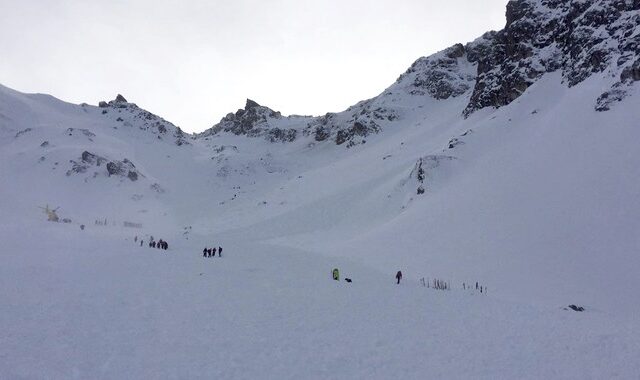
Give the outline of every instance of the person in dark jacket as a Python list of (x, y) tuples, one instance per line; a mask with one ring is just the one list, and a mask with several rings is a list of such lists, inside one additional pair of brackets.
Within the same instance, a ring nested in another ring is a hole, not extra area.
[(218, 247), (218, 251), (219, 257), (221, 257), (222, 249), (222, 247)]
[(203, 257), (207, 257), (207, 249), (206, 246), (203, 250)]
[(212, 250), (212, 257), (215, 257), (216, 253), (216, 249), (215, 246)]
[(398, 284), (399, 284), (401, 279), (402, 279), (402, 272), (400, 271), (398, 271), (396, 275), (397, 283)]

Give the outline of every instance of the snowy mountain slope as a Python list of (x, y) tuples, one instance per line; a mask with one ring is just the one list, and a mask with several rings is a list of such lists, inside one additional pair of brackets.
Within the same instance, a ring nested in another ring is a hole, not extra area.
[[(68, 104), (46, 95), (28, 95), (0, 86), (0, 205), (1, 277), (2, 325), (10, 327), (0, 334), (0, 374), (10, 377), (192, 377), (339, 378), (440, 377), (457, 378), (634, 378), (638, 373), (640, 303), (634, 292), (639, 284), (640, 178), (638, 84), (633, 67), (637, 55), (638, 3), (629, 1), (580, 1), (567, 6), (561, 2), (523, 0), (509, 2), (507, 27), (466, 45), (456, 45), (430, 57), (420, 58), (385, 91), (344, 111), (318, 117), (284, 116), (252, 101), (205, 132), (192, 136), (120, 97), (96, 106)], [(171, 248), (167, 255), (132, 244), (132, 237), (168, 239)], [(421, 277), (448, 279), (455, 290), (441, 293), (421, 288)], [(48, 223), (38, 206), (48, 205), (72, 223)], [(224, 245), (224, 258), (201, 259), (202, 246)], [(613, 87), (625, 92), (604, 110), (598, 100)], [(481, 297), (459, 288), (477, 280), (490, 291)], [(328, 273), (336, 266), (355, 283), (332, 283)], [(583, 315), (561, 309), (570, 303), (587, 307)], [(400, 268), (406, 281), (399, 289), (391, 281)], [(228, 348), (207, 362), (211, 346)], [(30, 348), (42, 341), (44, 359)], [(40, 255), (32, 255), (33, 243), (46, 247)], [(605, 56), (594, 53), (610, 46)]]

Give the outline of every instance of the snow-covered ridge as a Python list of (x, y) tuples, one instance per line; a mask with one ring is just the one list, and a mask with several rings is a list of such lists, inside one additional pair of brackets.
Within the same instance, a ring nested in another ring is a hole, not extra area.
[(349, 147), (365, 142), (368, 135), (375, 134), (402, 121), (403, 110), (421, 101), (412, 98), (429, 97), (442, 101), (459, 96), (468, 96), (468, 103), (458, 111), (466, 117), (478, 110), (489, 107), (497, 108), (510, 104), (546, 73), (561, 71), (563, 83), (570, 87), (582, 82), (594, 74), (604, 73), (609, 79), (606, 90), (592, 100), (597, 111), (605, 111), (628, 95), (630, 87), (640, 79), (640, 3), (636, 0), (588, 0), (567, 2), (562, 0), (512, 0), (507, 5), (505, 29), (495, 32), (489, 32), (467, 45), (458, 44), (428, 57), (420, 58), (391, 86), (376, 97), (357, 104), (342, 112), (330, 113), (320, 117), (286, 117), (266, 107), (246, 107), (228, 115), (201, 136), (208, 136), (226, 132), (253, 137), (263, 137), (272, 142), (290, 142), (302, 137), (311, 136), (315, 142), (330, 141)]
[(189, 144), (187, 136), (180, 128), (158, 116), (138, 107), (135, 103), (128, 102), (122, 95), (118, 94), (114, 100), (107, 102), (102, 100), (98, 105), (102, 109), (101, 114), (106, 118), (113, 120), (115, 116), (115, 121), (122, 124), (123, 127), (128, 128), (136, 127), (141, 130), (149, 131), (156, 135), (158, 139), (172, 139), (179, 146)]

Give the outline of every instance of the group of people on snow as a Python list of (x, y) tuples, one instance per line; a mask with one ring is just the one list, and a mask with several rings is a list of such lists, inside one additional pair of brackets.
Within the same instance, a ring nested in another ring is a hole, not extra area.
[(161, 239), (158, 241), (157, 242), (152, 240), (149, 244), (149, 247), (154, 248), (156, 248), (166, 250), (168, 249), (168, 243), (166, 242)]
[[(164, 250), (168, 250), (168, 243), (165, 241), (161, 239), (157, 241), (154, 240), (153, 236), (151, 236), (148, 244), (149, 248), (155, 248)], [(140, 239), (140, 247), (142, 247), (144, 243), (144, 239)], [(138, 236), (134, 236), (134, 242), (136, 242), (136, 244), (138, 240)]]
[(222, 247), (218, 247), (216, 251), (216, 249), (215, 247), (213, 248), (206, 248), (206, 246), (203, 250), (203, 257), (215, 257), (217, 250), (218, 254), (218, 256), (221, 257), (222, 249), (223, 251)]

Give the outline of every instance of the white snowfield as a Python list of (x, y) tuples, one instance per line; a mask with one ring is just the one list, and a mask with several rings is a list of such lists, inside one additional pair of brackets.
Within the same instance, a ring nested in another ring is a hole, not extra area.
[[(276, 143), (222, 132), (176, 144), (179, 133), (170, 123), (138, 115), (136, 109), (71, 105), (45, 95), (27, 95), (0, 86), (0, 378), (5, 379), (200, 379), (611, 379), (640, 379), (640, 174), (638, 93), (633, 93), (606, 112), (594, 112), (593, 102), (611, 82), (607, 75), (596, 75), (569, 89), (557, 73), (546, 75), (509, 106), (478, 111), (465, 120), (461, 115), (471, 93), (443, 100), (408, 95), (396, 84), (374, 102), (395, 111), (400, 119), (383, 123), (380, 133), (367, 136), (365, 143), (350, 148), (300, 135), (293, 143)], [(453, 288), (447, 292), (423, 287), (421, 278), (447, 280)], [(48, 222), (40, 207), (48, 206), (71, 223)], [(224, 246), (222, 257), (202, 258), (202, 248)], [(170, 243), (167, 252), (147, 247), (150, 236)], [(484, 293), (461, 287), (478, 282)], [(340, 281), (331, 280), (332, 268), (340, 268)], [(400, 286), (393, 279), (399, 269), (405, 274)], [(584, 312), (565, 310), (571, 303), (585, 308)], [(304, 128), (288, 118), (287, 127)], [(125, 222), (141, 224), (141, 228), (124, 227)]]

